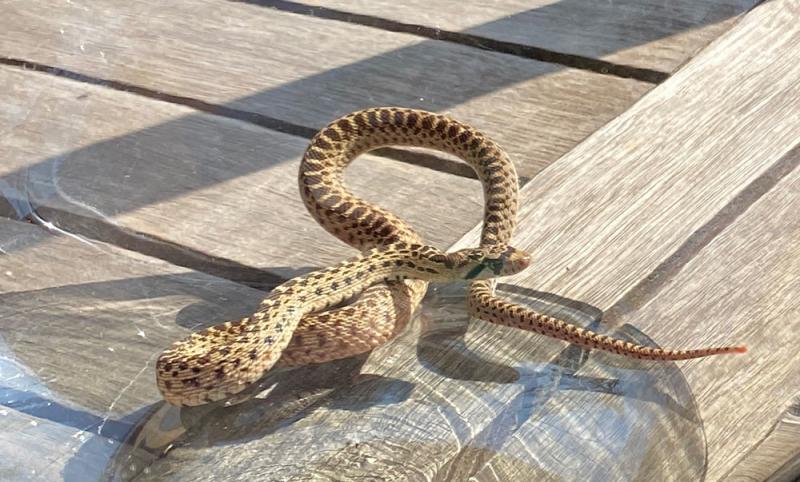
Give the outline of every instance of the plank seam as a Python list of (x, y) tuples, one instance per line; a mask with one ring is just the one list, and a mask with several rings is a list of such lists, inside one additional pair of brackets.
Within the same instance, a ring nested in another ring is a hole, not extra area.
[(697, 255), (785, 177), (800, 166), (800, 144), (797, 144), (740, 191), (713, 216), (705, 223), (693, 232), (674, 252), (667, 257), (636, 285), (629, 290), (604, 313), (603, 322), (609, 326), (617, 326), (624, 315), (639, 309), (656, 297), (665, 286), (672, 279)]
[[(199, 99), (158, 91), (126, 82), (98, 77), (63, 68), (21, 59), (0, 56), (0, 65), (41, 73), (143, 97), (148, 99), (185, 107), (211, 115), (243, 122), (262, 128), (307, 139), (311, 139), (319, 129), (292, 123), (258, 113), (207, 102)], [(456, 176), (478, 179), (473, 170), (463, 163), (430, 154), (395, 148), (383, 148), (370, 152), (372, 154), (395, 161), (413, 165)]]
[[(800, 416), (800, 396), (795, 396), (790, 402), (787, 408), (778, 416), (771, 429), (758, 440), (758, 442), (754, 443), (724, 475), (720, 480), (729, 480), (739, 472), (741, 471), (743, 465), (750, 465), (753, 457), (764, 451), (763, 445), (781, 431), (786, 429), (781, 425), (784, 423), (793, 423), (788, 419)], [(794, 456), (787, 460), (779, 467), (774, 467), (772, 472), (767, 480), (789, 480), (789, 476), (793, 478), (800, 476), (800, 454), (795, 453)]]
[(327, 7), (313, 6), (285, 0), (228, 0), (235, 2), (270, 8), (284, 12), (359, 25), (386, 31), (413, 35), (431, 40), (441, 41), (492, 52), (543, 62), (614, 77), (632, 79), (657, 85), (671, 76), (668, 72), (616, 63), (581, 55), (565, 53), (539, 47), (532, 46), (461, 32), (448, 31), (423, 25), (406, 23), (375, 16), (344, 11)]
[(246, 265), (230, 259), (211, 255), (202, 251), (149, 234), (136, 231), (99, 219), (55, 208), (31, 208), (28, 214), (21, 218), (13, 212), (7, 211), (0, 204), (0, 217), (18, 221), (26, 221), (40, 226), (49, 231), (48, 223), (75, 235), (109, 244), (117, 247), (162, 260), (174, 265), (183, 267), (264, 291), (268, 291), (287, 280), (283, 277), (267, 270)]

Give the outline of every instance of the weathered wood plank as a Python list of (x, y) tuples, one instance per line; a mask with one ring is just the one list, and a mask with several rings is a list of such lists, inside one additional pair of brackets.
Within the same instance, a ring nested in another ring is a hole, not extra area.
[[(800, 391), (800, 357), (797, 350), (800, 339), (800, 233), (800, 169), (796, 169), (753, 206), (732, 226), (706, 247), (663, 287), (655, 298), (635, 313), (622, 317), (621, 321), (638, 327), (663, 344), (686, 346), (737, 340), (746, 343), (750, 350), (747, 356), (733, 357), (722, 362), (690, 361), (681, 367), (695, 395), (704, 423), (708, 448), (708, 480), (726, 480), (725, 474), (766, 437), (786, 408), (787, 401)], [(794, 153), (793, 166), (800, 166), (800, 150)], [(673, 320), (684, 320), (676, 327)]]
[(653, 86), (645, 83), (596, 74), (438, 41), (420, 41), (419, 37), (281, 12), (253, 5), (227, 3), (222, 11), (214, 1), (156, 3), (103, 0), (86, 4), (11, 2), (0, 24), (0, 54), (68, 69), (99, 78), (117, 80), (158, 91), (192, 98), (258, 114), (315, 130), (339, 115), (368, 106), (397, 105), (449, 112), (490, 132), (517, 160), (521, 176), (531, 177), (599, 127), (621, 112)]
[(800, 470), (800, 397), (795, 397), (792, 404), (782, 415), (769, 434), (726, 475), (724, 479), (739, 482), (768, 480), (772, 482), (785, 482), (796, 481)]
[[(800, 360), (796, 348), (800, 340), (800, 279), (795, 275), (800, 269), (800, 223), (796, 215), (800, 207), (800, 148), (786, 162), (795, 169), (704, 248), (662, 286), (655, 288), (650, 300), (640, 300), (642, 307), (618, 316), (613, 324), (636, 327), (663, 346), (711, 346), (734, 342), (746, 343), (750, 350), (747, 355), (710, 360), (693, 360), (683, 363), (680, 371), (670, 375), (687, 385), (698, 411), (697, 418), (701, 420), (708, 453), (706, 472), (706, 480), (730, 480), (728, 473), (768, 436), (783, 414), (787, 401), (800, 389)], [(536, 439), (531, 427), (524, 427), (502, 452), (520, 454), (529, 442)], [(519, 477), (517, 467), (493, 460), (481, 473), (500, 474), (499, 481)], [(783, 462), (800, 454), (799, 445), (783, 444)], [(612, 356), (598, 355), (611, 363), (616, 363)], [(597, 412), (598, 407), (582, 407)]]
[(0, 218), (0, 421), (0, 480), (97, 480), (141, 418), (150, 418), (151, 404), (162, 402), (154, 382), (153, 361), (163, 348), (199, 323), (219, 322), (243, 314), (257, 306), (263, 292), (100, 243), (88, 243), (69, 236), (54, 236), (38, 226)]
[[(683, 0), (671, 2), (628, 0), (610, 2), (571, 0), (515, 0), (489, 3), (472, 0), (462, 2), (413, 0), (401, 2), (362, 0), (305, 0), (301, 3), (357, 14), (363, 14), (414, 25), (420, 25), (565, 53), (666, 72), (672, 72), (732, 25), (738, 16), (756, 4), (755, 0)], [(264, 0), (264, 4), (274, 4), (280, 8), (285, 2)]]
[[(509, 281), (515, 283), (536, 282), (534, 286), (601, 307), (609, 307), (649, 274), (742, 190), (795, 146), (798, 130), (796, 102), (800, 65), (780, 49), (795, 52), (800, 39), (796, 26), (789, 21), (797, 8), (793, 1), (778, 1), (754, 10), (738, 25), (628, 111), (591, 136), (523, 189), (523, 204), (516, 244), (529, 247), (535, 252), (532, 267)], [(476, 242), (480, 230), (478, 225), (456, 247)], [(763, 36), (762, 21), (768, 25), (773, 37)]]
[[(741, 456), (720, 440), (726, 406), (736, 418), (760, 410), (768, 380), (751, 387), (735, 382), (721, 390), (733, 374), (743, 380), (758, 376), (788, 381), (799, 360), (787, 350), (798, 343), (798, 332), (786, 326), (797, 300), (796, 266), (779, 262), (796, 253), (797, 222), (774, 232), (774, 242), (752, 232), (760, 216), (797, 212), (796, 199), (789, 206), (788, 193), (797, 193), (794, 159), (786, 156), (800, 137), (796, 100), (800, 94), (800, 31), (798, 2), (774, 0), (759, 7), (679, 72), (527, 185), (517, 245), (535, 253), (532, 268), (508, 281), (530, 299), (531, 288), (560, 294), (614, 314), (600, 329), (644, 343), (654, 342), (625, 321), (632, 320), (659, 344), (680, 346), (743, 342), (751, 344), (763, 364), (746, 357), (725, 357), (686, 364), (685, 374), (677, 365), (636, 362), (601, 353), (586, 353), (546, 338), (476, 322), (467, 333), (461, 301), (446, 297), (428, 309), (430, 318), (374, 353), (362, 370), (371, 376), (311, 402), (293, 416), (264, 419), (232, 432), (210, 428), (187, 437), (192, 450), (176, 449), (152, 467), (151, 479), (167, 473), (178, 480), (191, 480), (199, 474), (221, 477), (244, 465), (249, 474), (275, 478), (352, 477), (427, 480), (569, 480), (591, 473), (604, 480), (698, 480), (708, 470), (709, 478), (720, 477)], [(679, 297), (695, 292), (704, 274), (719, 276), (717, 297), (731, 291), (745, 314), (757, 310), (741, 292), (746, 280), (761, 296), (780, 288), (773, 324), (785, 324), (777, 339), (758, 334), (758, 327), (742, 319), (730, 327), (732, 305), (718, 314), (700, 298), (691, 306)], [(227, 425), (252, 413), (268, 413), (269, 405), (259, 400), (228, 414), (216, 410), (207, 420), (223, 417)], [(749, 241), (774, 251), (726, 254), (721, 262), (716, 247)], [(775, 273), (754, 279), (755, 268), (746, 266), (760, 254)], [(756, 187), (774, 177), (778, 184), (760, 200)], [(669, 317), (649, 311), (656, 303), (676, 307)], [(709, 467), (705, 466), (704, 426), (711, 433)], [(750, 278), (724, 278), (724, 272), (738, 268)], [(773, 358), (757, 352), (767, 346), (770, 339), (778, 354)], [(697, 384), (713, 378), (716, 394)], [(704, 235), (724, 230), (719, 240), (709, 242)], [(476, 242), (473, 231), (458, 246)], [(756, 189), (753, 200), (738, 196)], [(703, 266), (689, 279), (682, 273)]]
[[(356, 253), (320, 228), (306, 212), (297, 190), (297, 168), (307, 140), (177, 106), (42, 74), (3, 67), (0, 71), (0, 120), (9, 129), (0, 148), (2, 192), (8, 197), (29, 202), (40, 215), (68, 230), (79, 227), (75, 215), (102, 221), (216, 256), (290, 276), (293, 269), (330, 264)], [(404, 217), (434, 244), (445, 247), (482, 218), (481, 185), (476, 181), (369, 155), (356, 161), (346, 177), (354, 191)], [(82, 227), (81, 231), (91, 235), (95, 227)], [(22, 215), (30, 207), (16, 203)]]
[[(665, 86), (652, 92), (631, 110), (564, 158), (540, 181), (550, 188), (538, 190), (539, 183), (530, 186), (521, 223), (536, 226), (523, 232), (520, 243), (540, 250), (539, 263), (515, 282), (544, 288), (613, 311), (617, 316), (606, 321), (613, 326), (630, 323), (664, 346), (704, 346), (743, 341), (752, 347), (750, 356), (686, 362), (681, 371), (696, 399), (708, 442), (707, 480), (720, 480), (771, 429), (788, 398), (800, 390), (800, 361), (795, 348), (800, 341), (797, 270), (799, 226), (797, 222), (800, 154), (792, 150), (800, 130), (796, 100), (800, 75), (798, 56), (785, 57), (785, 51), (798, 52), (800, 30), (794, 20), (800, 10), (798, 2), (786, 1), (762, 6), (743, 20), (742, 24), (672, 78)], [(728, 217), (747, 206), (748, 189), (755, 191), (789, 168), (795, 171), (704, 249), (701, 237), (731, 221)], [(599, 181), (579, 187), (558, 174), (558, 169), (581, 159), (595, 160), (580, 174)], [(562, 204), (557, 193), (570, 197), (575, 187), (586, 192), (573, 200), (581, 209), (549, 224), (544, 213)], [(626, 202), (636, 210), (608, 212), (607, 208), (620, 201), (621, 188), (636, 193)], [(610, 165), (615, 154), (640, 164), (618, 172)], [(656, 281), (626, 286), (628, 275), (647, 276), (646, 269)], [(621, 146), (604, 155), (592, 149), (606, 142)], [(670, 113), (647, 123), (640, 114), (650, 111)], [(677, 254), (655, 263), (664, 248)], [(723, 77), (717, 76), (723, 64), (731, 67)], [(697, 257), (675, 274), (675, 270), (697, 253)], [(566, 239), (584, 240), (582, 248)], [(599, 176), (602, 169), (611, 177)], [(613, 176), (625, 177), (614, 183)], [(658, 279), (669, 280), (663, 287)]]

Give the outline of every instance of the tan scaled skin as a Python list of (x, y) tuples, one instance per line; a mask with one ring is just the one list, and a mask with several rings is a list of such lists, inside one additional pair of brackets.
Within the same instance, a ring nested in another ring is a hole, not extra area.
[(158, 385), (167, 401), (176, 405), (197, 405), (224, 399), (240, 391), (257, 380), (276, 363), (287, 346), (303, 316), (345, 301), (373, 284), (384, 281), (401, 281), (407, 278), (413, 278), (444, 282), (462, 279), (480, 279), (517, 273), (529, 265), (528, 254), (508, 246), (496, 256), (481, 249), (468, 249), (445, 254), (430, 246), (398, 242), (390, 246), (373, 249), (364, 256), (290, 280), (274, 289), (262, 302), (256, 312), (246, 318), (205, 329), (174, 345), (160, 357), (157, 363)]
[[(468, 299), (471, 314), (479, 319), (535, 332), (583, 346), (604, 350), (630, 357), (657, 360), (675, 360), (746, 351), (743, 346), (687, 350), (660, 349), (637, 345), (595, 333), (495, 297), (493, 277), (517, 272), (528, 265), (528, 255), (508, 246), (515, 225), (518, 205), (518, 181), (513, 165), (501, 147), (473, 128), (443, 115), (416, 110), (388, 107), (357, 111), (334, 121), (313, 137), (301, 163), (299, 179), (301, 194), (310, 214), (331, 234), (365, 253), (362, 257), (288, 281), (271, 292), (254, 314), (244, 319), (212, 327), (190, 336), (164, 352), (157, 362), (157, 383), (166, 400), (175, 405), (197, 405), (227, 398), (260, 378), (271, 366), (316, 363), (347, 357), (370, 350), (397, 334), (419, 304), (430, 282), (472, 278)], [(460, 157), (474, 169), (483, 186), (485, 206), (480, 248), (446, 254), (423, 244), (421, 238), (411, 227), (390, 212), (356, 197), (343, 186), (343, 172), (352, 160), (364, 152), (389, 145), (416, 146), (440, 150)], [(360, 293), (351, 305), (321, 313), (315, 313)]]

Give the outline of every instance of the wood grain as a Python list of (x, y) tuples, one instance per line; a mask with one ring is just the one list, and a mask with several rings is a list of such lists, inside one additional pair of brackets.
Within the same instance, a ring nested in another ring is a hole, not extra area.
[[(307, 140), (177, 106), (46, 75), (7, 68), (0, 68), (0, 117), (8, 128), (0, 152), (5, 162), (0, 168), (0, 184), (23, 215), (32, 206), (42, 216), (69, 231), (74, 229), (92, 237), (96, 226), (82, 227), (75, 215), (96, 220), (250, 266), (292, 277), (297, 269), (331, 264), (356, 253), (320, 228), (307, 213), (299, 197), (296, 178), (300, 158), (307, 145)], [(356, 193), (403, 216), (435, 245), (445, 247), (482, 218), (482, 194), (479, 182), (373, 156), (363, 156), (347, 172), (346, 179)]]
[(726, 475), (726, 479), (738, 482), (768, 480), (772, 482), (789, 482), (795, 480), (800, 472), (800, 397), (794, 397), (793, 403), (783, 414), (767, 436), (752, 450)]
[[(781, 50), (795, 51), (800, 39), (795, 27), (788, 21), (797, 4), (779, 1), (758, 8), (666, 82), (642, 98), (636, 105), (583, 142), (522, 190), (523, 204), (515, 243), (535, 252), (532, 267), (508, 281), (552, 291), (599, 307), (610, 307), (658, 267), (696, 231), (716, 215), (733, 198), (794, 148), (799, 130), (796, 98), (800, 89), (795, 79), (800, 78), (800, 66)], [(478, 239), (478, 225), (454, 247), (469, 245)], [(777, 29), (774, 37), (764, 37), (765, 30)]]
[[(789, 326), (796, 315), (796, 222), (783, 217), (797, 210), (796, 162), (788, 154), (800, 138), (797, 98), (800, 94), (800, 31), (798, 2), (776, 0), (763, 4), (661, 86), (538, 176), (524, 189), (525, 203), (515, 244), (534, 251), (534, 264), (528, 271), (508, 280), (528, 303), (535, 305), (533, 288), (589, 304), (584, 311), (595, 321), (601, 309), (616, 313), (597, 329), (640, 342), (680, 347), (746, 341), (758, 356), (717, 358), (679, 365), (634, 362), (603, 353), (587, 354), (549, 339), (475, 321), (468, 331), (460, 298), (440, 292), (421, 321), (402, 337), (375, 351), (354, 383), (312, 399), (291, 415), (269, 417), (270, 403), (257, 400), (232, 412), (214, 411), (207, 420), (222, 420), (227, 429), (208, 427), (187, 437), (191, 450), (178, 448), (152, 467), (151, 480), (167, 474), (178, 480), (192, 480), (201, 473), (217, 478), (245, 465), (248, 476), (291, 478), (381, 477), (390, 480), (573, 480), (591, 474), (602, 480), (698, 480), (707, 472), (709, 481), (722, 477), (748, 448), (729, 444), (721, 436), (736, 422), (752, 416), (746, 427), (766, 433), (779, 415), (772, 404), (759, 416), (768, 397), (785, 404), (784, 390), (797, 393), (797, 332)], [(776, 337), (749, 319), (757, 314), (778, 332)], [(696, 296), (707, 277), (716, 276), (706, 298)], [(740, 433), (733, 438), (752, 447), (751, 433)], [(767, 276), (755, 276), (762, 261), (773, 271)], [(249, 413), (257, 413), (250, 425), (235, 424)], [(560, 316), (588, 321), (563, 308)], [(474, 231), (456, 246), (475, 243)], [(724, 251), (740, 244), (750, 252)], [(767, 180), (763, 193), (754, 188)], [(776, 353), (762, 354), (767, 345)]]
[(617, 63), (668, 72), (672, 72), (732, 25), (738, 17), (757, 2), (744, 0), (676, 1), (671, 2), (630, 0), (608, 2), (573, 0), (515, 0), (489, 3), (471, 0), (458, 3), (458, 13), (454, 14), (454, 4), (449, 1), (432, 1), (416, 0), (401, 2), (362, 0), (304, 0), (300, 3), (388, 19), (414, 25), (421, 25), (570, 54), (602, 59)]
[[(638, 309), (619, 316), (613, 323), (640, 330), (663, 346), (693, 347), (738, 343), (748, 344), (748, 355), (689, 361), (681, 365), (681, 371), (669, 375), (687, 384), (702, 423), (708, 453), (706, 480), (730, 480), (729, 472), (761, 444), (784, 414), (786, 403), (800, 388), (800, 359), (795, 348), (800, 341), (800, 281), (795, 275), (800, 269), (800, 225), (795, 214), (800, 207), (800, 149), (790, 155), (791, 172), (691, 259)], [(499, 480), (518, 479), (521, 475), (517, 465), (510, 465), (497, 456), (475, 476), (485, 480), (484, 474), (500, 474)], [(522, 427), (501, 453), (524, 453), (524, 446), (539, 438), (532, 432), (537, 426)], [(782, 443), (783, 460), (800, 455), (797, 444)], [(617, 363), (613, 356), (596, 354), (611, 363)], [(581, 408), (596, 412), (595, 402)], [(533, 463), (528, 457), (522, 457), (521, 465)], [(760, 468), (768, 476), (767, 465)], [(781, 467), (773, 463), (772, 471)]]
[[(709, 454), (708, 480), (727, 480), (726, 473), (765, 438), (786, 409), (787, 401), (800, 391), (800, 356), (797, 351), (800, 335), (800, 233), (800, 169), (795, 169), (692, 260), (662, 288), (656, 297), (635, 313), (622, 317), (622, 321), (636, 326), (663, 344), (683, 346), (732, 342), (745, 343), (749, 349), (747, 356), (731, 357), (717, 362), (689, 361), (681, 367), (695, 395), (704, 422)], [(793, 163), (800, 166), (800, 150)], [(676, 320), (683, 320), (677, 330), (674, 324)]]
[(448, 112), (492, 134), (514, 156), (522, 176), (531, 177), (599, 127), (615, 117), (653, 86), (645, 83), (596, 74), (437, 41), (422, 41), (417, 37), (286, 13), (256, 6), (226, 2), (223, 10), (213, 1), (157, 3), (104, 0), (84, 4), (11, 2), (0, 24), (0, 54), (63, 68), (101, 79), (110, 79), (262, 115), (316, 130), (335, 117), (357, 109), (379, 105), (396, 105)]

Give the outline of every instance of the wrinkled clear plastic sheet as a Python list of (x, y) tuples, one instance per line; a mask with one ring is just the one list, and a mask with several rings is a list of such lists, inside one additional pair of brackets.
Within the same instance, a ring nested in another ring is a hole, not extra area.
[[(539, 336), (467, 318), (463, 286), (440, 286), (430, 292), (419, 315), (398, 337), (370, 354), (321, 365), (273, 371), (237, 402), (178, 409), (162, 402), (155, 387), (153, 364), (159, 352), (186, 331), (248, 314), (264, 293), (223, 279), (154, 261), (146, 256), (44, 229), (39, 225), (4, 218), (0, 238), (2, 274), (0, 314), (0, 474), (2, 480), (469, 480), (699, 480), (703, 475), (706, 455), (702, 424), (685, 379), (675, 365), (633, 361), (564, 344)], [(501, 284), (499, 292), (513, 300), (590, 327), (602, 327), (600, 310), (555, 296)], [(653, 344), (647, 337), (626, 325), (611, 333), (635, 342)]]

